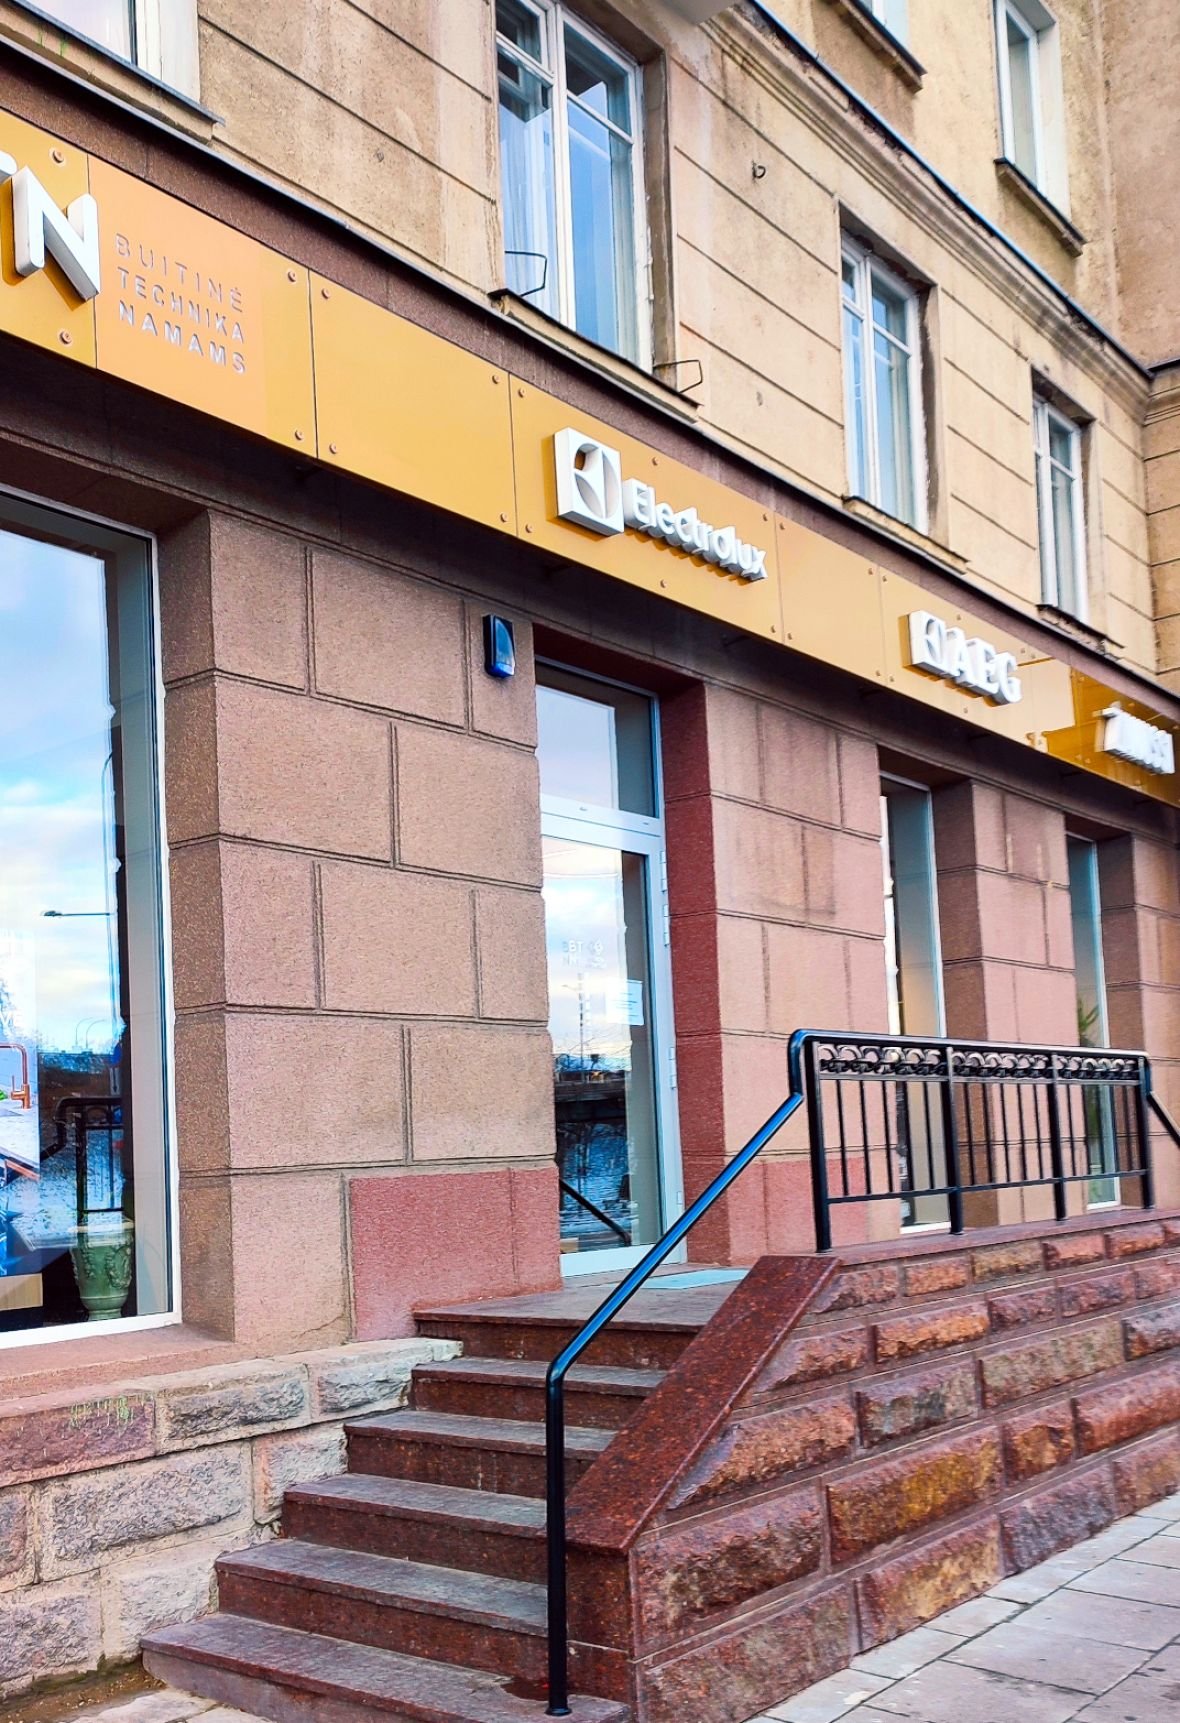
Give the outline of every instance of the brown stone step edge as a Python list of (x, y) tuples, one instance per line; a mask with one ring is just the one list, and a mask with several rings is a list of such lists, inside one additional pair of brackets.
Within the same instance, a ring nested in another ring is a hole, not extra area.
[[(144, 1643), (144, 1664), (152, 1674), (172, 1685), (279, 1723), (369, 1723), (377, 1715), (389, 1723), (537, 1723), (543, 1709), (536, 1698), (517, 1695), (503, 1679), (471, 1670), (229, 1616), (218, 1616), (154, 1633)], [(603, 1699), (578, 1696), (571, 1698), (572, 1723), (630, 1723), (628, 1708)]]

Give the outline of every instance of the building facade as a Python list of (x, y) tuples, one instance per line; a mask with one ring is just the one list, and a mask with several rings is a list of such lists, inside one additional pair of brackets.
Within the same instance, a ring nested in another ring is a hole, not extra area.
[[(534, 1290), (633, 1263), (785, 1097), (796, 1029), (1147, 1051), (1162, 1099), (1180, 1109), (1180, 703), (1180, 293), (1161, 237), (1180, 209), (1180, 155), (1144, 89), (1180, 69), (1175, 10), (1110, 1), (701, 0), (300, 0), (245, 9), (222, 0), (0, 0), (0, 534), (5, 699), (0, 707), (0, 1198), (0, 1695), (134, 1657), (142, 1632), (207, 1606), (213, 1554), (271, 1531), (283, 1483), (338, 1467), (345, 1415), (399, 1404), (411, 1365), (448, 1347), (416, 1335), (416, 1310)], [(726, 1266), (816, 1250), (808, 1141), (792, 1124), (693, 1237), (693, 1258)], [(916, 1129), (892, 1201), (846, 1211), (837, 1241), (891, 1240), (947, 1225), (945, 1143)], [(1141, 1204), (1102, 1116), (1085, 1123), (1071, 1210)], [(976, 1224), (1045, 1220), (1052, 1199), (1035, 1185), (981, 1199)], [(1155, 1204), (1180, 1208), (1180, 1154), (1159, 1140)]]

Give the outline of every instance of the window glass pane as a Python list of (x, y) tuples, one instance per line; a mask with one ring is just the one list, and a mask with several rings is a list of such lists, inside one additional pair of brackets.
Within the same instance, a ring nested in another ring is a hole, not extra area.
[(538, 673), (538, 716), (541, 793), (586, 805), (655, 816), (655, 793), (652, 739), (652, 705), (647, 696), (544, 666)]
[(169, 1302), (168, 1199), (164, 1148), (162, 975), (150, 603), (146, 562), (135, 549), (109, 555), (1, 531), (0, 600), (5, 638), (21, 647), (6, 654), (0, 733), (0, 1329), (23, 1329), (162, 1312)]
[(1076, 439), (1071, 427), (1062, 424), (1060, 420), (1049, 417), (1049, 447), (1052, 458), (1071, 472), (1075, 471), (1075, 457)]
[(1079, 585), (1073, 511), (1073, 493), (1075, 481), (1055, 466), (1050, 467), (1050, 489), (1053, 524), (1053, 536), (1056, 566), (1057, 604), (1059, 608), (1074, 613), (1078, 611)]
[(1036, 51), (1035, 38), (1025, 33), (1016, 22), (1010, 12), (1005, 12), (1006, 25), (1011, 115), (1011, 137), (1007, 140), (1012, 159), (1025, 175), (1035, 181), (1038, 176), (1036, 145), (1035, 86), (1034, 60)]
[[(887, 779), (882, 782), (882, 845), (885, 895), (886, 955), (890, 1032), (910, 1035), (945, 1034), (932, 813), (928, 791)], [(945, 1223), (948, 1212), (945, 1194), (921, 1194), (940, 1191), (947, 1179), (947, 1164), (941, 1114), (921, 1084), (905, 1083), (886, 1090), (886, 1102), (892, 1113), (890, 1136), (897, 1146), (901, 1177), (903, 1225)]]
[(503, 50), (498, 57), (499, 85), (499, 121), (506, 285), (554, 316), (558, 307), (553, 121), (550, 86)]
[(910, 361), (907, 355), (879, 334), (874, 334), (874, 378), (876, 398), (876, 423), (879, 494), (874, 500), (881, 509), (902, 520), (913, 522), (915, 513), (910, 387)]
[(630, 850), (545, 835), (542, 840), (551, 1033), (554, 1055), (557, 1152), (562, 1185), (561, 1230), (564, 1251), (610, 1249), (655, 1242), (664, 1224), (660, 1188), (651, 984), (649, 861)]
[(567, 27), (565, 32), (566, 76), (568, 89), (580, 102), (630, 135), (632, 131), (630, 80), (625, 70), (597, 49), (577, 32)]
[(568, 104), (571, 214), (573, 243), (575, 328), (583, 335), (615, 351), (633, 356), (636, 348), (633, 161), (631, 146), (578, 106)]
[[(1102, 1047), (1110, 1044), (1102, 946), (1100, 884), (1097, 845), (1090, 840), (1069, 836), (1067, 842), (1071, 919), (1077, 999), (1077, 1035), (1079, 1046)], [(1084, 1123), (1091, 1180), (1088, 1197), (1091, 1203), (1116, 1202), (1119, 1198), (1118, 1180), (1108, 1176), (1117, 1166), (1117, 1147), (1112, 1098), (1109, 1091), (1081, 1089), (1080, 1110)]]
[(868, 430), (864, 367), (864, 326), (862, 318), (845, 308), (844, 325), (846, 357), (846, 396), (847, 434), (849, 450), (850, 481), (854, 495), (869, 497)]
[(842, 260), (842, 279), (844, 295), (849, 302), (856, 303), (857, 299), (857, 274), (855, 262), (845, 256)]
[(889, 285), (874, 272), (872, 276), (872, 315), (876, 327), (887, 332), (897, 340), (908, 344), (907, 311), (907, 298)]
[(541, 18), (529, 8), (514, 0), (496, 0), (496, 27), (499, 34), (538, 62), (545, 63), (544, 36)]
[(111, 52), (129, 59), (133, 57), (132, 0), (37, 0), (41, 7), (72, 29), (90, 38)]

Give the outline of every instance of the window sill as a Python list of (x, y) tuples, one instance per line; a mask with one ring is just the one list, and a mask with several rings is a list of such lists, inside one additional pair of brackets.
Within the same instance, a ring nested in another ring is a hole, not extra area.
[(846, 17), (849, 23), (883, 61), (887, 63), (909, 89), (915, 92), (922, 88), (926, 69), (899, 39), (877, 19), (863, 0), (827, 0), (830, 5)]
[(104, 49), (100, 45), (23, 0), (0, 0), (0, 38), (28, 52), (50, 69), (62, 71), (105, 94), (110, 95), (203, 142), (209, 142), (222, 119), (194, 97), (165, 83), (136, 65)]
[(1015, 163), (1002, 156), (995, 161), (997, 177), (1006, 186), (1048, 226), (1066, 250), (1074, 257), (1080, 256), (1087, 242), (1085, 237), (1062, 211), (1058, 209)]
[(886, 533), (901, 545), (917, 549), (964, 574), (969, 568), (969, 561), (942, 542), (901, 520), (888, 514), (859, 495), (849, 493), (843, 496), (842, 501), (845, 510)]
[[(700, 401), (691, 394), (677, 389), (642, 367), (586, 338), (507, 289), (497, 289), (488, 296), (501, 313), (519, 323), (554, 349), (581, 362), (585, 366), (617, 383), (648, 402), (655, 402), (665, 410), (670, 409), (689, 422), (695, 422), (699, 416)], [(698, 362), (686, 361), (680, 365), (691, 375)]]
[(1105, 654), (1118, 653), (1123, 650), (1122, 643), (1115, 640), (1103, 631), (1076, 616), (1053, 605), (1043, 603), (1038, 606), (1038, 615), (1051, 626), (1077, 640), (1094, 650)]

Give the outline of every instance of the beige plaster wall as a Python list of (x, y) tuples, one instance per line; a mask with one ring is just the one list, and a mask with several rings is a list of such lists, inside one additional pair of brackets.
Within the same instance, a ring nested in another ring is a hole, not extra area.
[[(1040, 598), (1031, 414), (1033, 371), (1047, 377), (1093, 426), (1088, 495), (1092, 621), (1116, 656), (1148, 672), (1156, 666), (1141, 468), (1142, 380), (1071, 322), (1049, 293), (866, 126), (744, 5), (732, 6), (707, 27), (690, 27), (657, 0), (587, 0), (583, 9), (667, 78), (667, 106), (649, 141), (650, 214), (656, 245), (657, 359), (701, 362), (701, 421), (736, 448), (832, 501), (847, 490), (838, 269), (841, 211), (860, 224), (930, 289), (927, 323), (931, 488), (929, 539), (956, 567), (1031, 611)], [(200, 0), (202, 97), (224, 118), (217, 147), (338, 213), (480, 300), (502, 286), (492, 0), (295, 0), (279, 8)], [(928, 71), (916, 93), (852, 26), (841, 0), (783, 0), (780, 15), (1054, 277), (1101, 318), (1118, 327), (1099, 0), (1060, 0), (1072, 218), (1089, 240), (1076, 261), (1046, 224), (997, 179), (998, 128), (990, 6), (983, 0), (948, 10), (942, 0), (911, 0), (911, 46)], [(658, 164), (669, 161), (667, 199)]]

